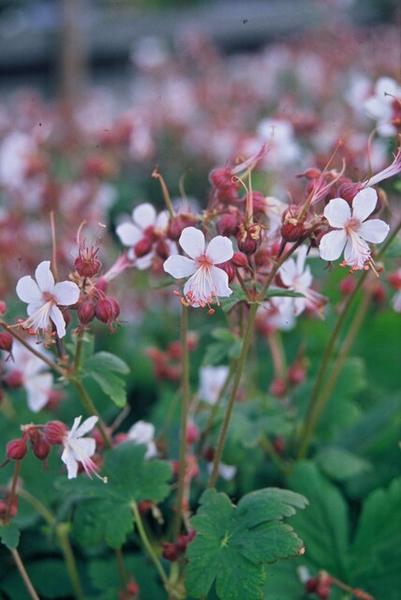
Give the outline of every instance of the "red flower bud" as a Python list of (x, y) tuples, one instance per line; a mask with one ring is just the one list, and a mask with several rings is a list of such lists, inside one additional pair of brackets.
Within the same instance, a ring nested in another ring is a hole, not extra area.
[(0, 335), (0, 350), (3, 350), (7, 352), (11, 352), (12, 347), (13, 343), (13, 338), (10, 333), (6, 332), (1, 332)]
[(287, 389), (287, 385), (285, 380), (281, 378), (277, 378), (272, 381), (269, 391), (272, 395), (279, 398), (283, 397), (286, 393)]
[(81, 324), (86, 325), (90, 323), (94, 319), (95, 315), (95, 308), (94, 304), (90, 301), (84, 301), (79, 304), (77, 312), (78, 318)]
[(105, 293), (107, 290), (108, 285), (108, 281), (103, 277), (101, 277), (96, 281), (95, 286), (96, 288)]
[(170, 251), (167, 242), (163, 239), (159, 239), (156, 244), (155, 249), (156, 254), (163, 260), (165, 260), (169, 257), (170, 253)]
[(351, 295), (354, 291), (356, 286), (356, 282), (353, 276), (349, 275), (340, 281), (340, 290), (342, 294), (342, 295), (346, 296)]
[(97, 256), (98, 249), (84, 247), (80, 249), (79, 255), (76, 259), (74, 263), (74, 267), (81, 277), (94, 277), (99, 271), (101, 267), (101, 262)]
[(153, 502), (149, 500), (144, 500), (138, 503), (138, 508), (141, 514), (146, 514), (150, 512), (148, 511), (151, 511), (153, 506)]
[(240, 252), (235, 252), (231, 260), (233, 264), (237, 267), (240, 267), (245, 268), (249, 267), (249, 264), (247, 256), (244, 253)]
[(163, 543), (162, 545), (163, 549), (162, 554), (163, 558), (172, 562), (176, 562), (182, 553), (179, 548), (177, 548), (176, 544), (172, 543)]
[(283, 437), (279, 436), (275, 438), (273, 442), (273, 446), (275, 451), (278, 455), (282, 455), (285, 449), (285, 441)]
[(21, 438), (22, 439), (15, 439), (8, 442), (6, 446), (6, 455), (8, 459), (13, 460), (19, 460), (23, 459), (27, 452), (27, 448), (25, 439)]
[(389, 283), (393, 289), (397, 290), (401, 290), (401, 270), (397, 270), (396, 272), (392, 273), (388, 276), (388, 279)]
[(294, 385), (298, 385), (304, 381), (306, 375), (306, 371), (303, 365), (298, 361), (289, 367), (288, 374), (288, 379), (290, 383)]
[(146, 255), (152, 250), (153, 244), (154, 239), (150, 236), (146, 236), (143, 238), (138, 242), (134, 245), (134, 250), (135, 254), (138, 258), (142, 257)]
[(47, 423), (44, 429), (44, 434), (47, 442), (51, 445), (58, 445), (63, 443), (63, 440), (68, 430), (64, 423), (60, 421), (55, 420)]
[(238, 219), (236, 214), (230, 213), (226, 213), (221, 216), (217, 222), (216, 227), (219, 234), (225, 236), (235, 235), (238, 229)]
[(214, 448), (210, 447), (209, 447), (204, 450), (203, 455), (204, 459), (208, 462), (212, 462), (214, 458), (215, 452)]
[(305, 590), (307, 593), (311, 593), (315, 592), (317, 588), (318, 582), (317, 578), (313, 577), (313, 578), (308, 579), (305, 584)]
[(122, 443), (127, 441), (129, 439), (127, 434), (122, 432), (118, 433), (113, 437), (113, 443), (114, 445), (118, 445)]
[(230, 261), (218, 265), (220, 266), (218, 267), (222, 269), (227, 273), (229, 282), (232, 282), (235, 276), (235, 269), (233, 265), (232, 265)]
[(109, 324), (114, 320), (115, 311), (115, 307), (109, 298), (103, 298), (98, 301), (96, 305), (95, 313), (98, 320), (104, 323)]
[(301, 239), (305, 235), (305, 231), (304, 224), (300, 222), (288, 222), (283, 223), (281, 230), (281, 234), (284, 240), (291, 242), (295, 242)]
[(5, 384), (10, 388), (16, 389), (17, 388), (21, 387), (23, 384), (23, 374), (19, 371), (16, 369), (7, 374), (4, 379)]
[(44, 436), (41, 436), (31, 442), (32, 450), (35, 456), (40, 460), (44, 460), (48, 457), (50, 450), (50, 446), (48, 442), (42, 437)]
[(179, 341), (174, 341), (169, 344), (167, 351), (168, 354), (171, 359), (179, 360), (181, 358), (182, 354), (182, 349), (181, 342)]
[(193, 444), (197, 442), (199, 438), (200, 434), (199, 430), (195, 424), (193, 423), (188, 423), (186, 435), (186, 440), (188, 444)]
[(7, 310), (7, 306), (5, 302), (4, 301), (0, 301), (0, 315), (4, 315), (5, 314)]

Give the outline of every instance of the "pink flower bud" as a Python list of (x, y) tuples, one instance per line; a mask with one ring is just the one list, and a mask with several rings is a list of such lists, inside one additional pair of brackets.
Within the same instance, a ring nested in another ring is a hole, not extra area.
[(146, 255), (152, 250), (153, 244), (154, 239), (150, 236), (146, 236), (143, 238), (138, 242), (134, 245), (134, 250), (135, 254), (138, 258), (142, 257)]
[(6, 446), (6, 455), (8, 459), (13, 460), (19, 460), (23, 459), (27, 452), (27, 448), (25, 439), (21, 438), (22, 439), (15, 439), (8, 442)]
[(228, 277), (229, 283), (234, 279), (235, 275), (235, 269), (233, 265), (232, 265), (230, 261), (226, 261), (228, 262), (221, 263), (218, 267), (222, 269), (227, 273)]
[(186, 440), (189, 445), (193, 444), (197, 442), (199, 438), (200, 434), (198, 427), (193, 423), (189, 422), (187, 427), (187, 431)]
[(0, 315), (4, 315), (6, 313), (7, 309), (7, 304), (3, 301), (0, 300)]
[(96, 318), (100, 321), (104, 323), (109, 324), (114, 320), (115, 308), (109, 298), (103, 298), (97, 302), (95, 310)]
[(94, 304), (90, 301), (84, 301), (79, 304), (77, 312), (78, 318), (81, 324), (86, 325), (90, 323), (94, 319), (95, 315), (95, 308)]
[(274, 379), (271, 385), (269, 390), (272, 395), (279, 398), (285, 396), (287, 389), (287, 385), (284, 379), (280, 378), (275, 378), (277, 379)]
[(356, 286), (356, 282), (354, 278), (350, 275), (346, 277), (340, 282), (340, 290), (342, 294), (342, 295), (346, 296), (351, 295), (354, 291)]
[(31, 441), (32, 450), (35, 456), (40, 460), (45, 460), (48, 456), (50, 451), (50, 447), (49, 443), (45, 440), (42, 435)]
[(0, 335), (0, 350), (3, 350), (7, 352), (11, 352), (12, 347), (13, 343), (13, 338), (10, 333), (6, 332), (1, 332)]
[(79, 254), (74, 263), (74, 267), (81, 277), (94, 277), (99, 271), (101, 267), (101, 262), (97, 256), (98, 249), (90, 248), (82, 248)]
[(62, 444), (65, 437), (68, 431), (67, 427), (64, 423), (60, 421), (55, 420), (53, 421), (49, 421), (46, 425), (44, 429), (44, 434), (47, 442), (51, 445), (58, 445)]
[(249, 267), (248, 257), (243, 253), (241, 252), (235, 252), (231, 260), (233, 264), (237, 267), (240, 267), (245, 268)]
[(10, 388), (15, 389), (21, 387), (23, 384), (23, 374), (19, 371), (16, 369), (7, 374), (4, 379), (5, 384)]
[(217, 230), (220, 235), (226, 236), (235, 235), (238, 229), (238, 219), (236, 214), (230, 213), (224, 213), (218, 220), (216, 226)]
[(297, 361), (288, 369), (288, 379), (290, 383), (294, 385), (298, 385), (304, 381), (306, 376), (306, 371), (304, 367), (301, 362)]

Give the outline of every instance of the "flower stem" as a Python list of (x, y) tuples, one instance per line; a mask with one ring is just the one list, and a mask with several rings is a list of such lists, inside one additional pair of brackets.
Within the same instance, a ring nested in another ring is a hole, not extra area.
[(18, 570), (23, 580), (29, 595), (32, 600), (41, 600), (36, 592), (34, 587), (26, 570), (20, 555), (17, 549), (9, 549), (12, 555)]
[(115, 548), (115, 555), (119, 574), (122, 585), (125, 586), (128, 582), (128, 576), (124, 559), (123, 553), (121, 548), (117, 548), (116, 550)]
[(185, 487), (186, 463), (187, 445), (187, 434), (188, 416), (190, 400), (189, 373), (188, 325), (188, 307), (182, 304), (181, 323), (181, 339), (182, 361), (182, 381), (181, 390), (182, 396), (180, 437), (179, 460), (178, 483), (176, 505), (176, 512), (173, 527), (173, 540), (177, 537), (180, 531), (183, 510), (183, 506)]
[(138, 531), (139, 535), (144, 546), (151, 560), (156, 568), (163, 583), (167, 590), (168, 584), (168, 578), (158, 557), (147, 536), (136, 501), (131, 501), (131, 508), (134, 515), (135, 521)]
[(254, 303), (250, 307), (247, 326), (243, 340), (240, 354), (236, 368), (231, 392), (226, 409), (213, 462), (212, 472), (207, 486), (211, 488), (215, 487), (218, 477), (220, 464), (223, 452), (233, 408), (237, 395), (240, 383), (253, 333), (258, 304)]
[(4, 522), (7, 523), (11, 520), (11, 513), (13, 502), (16, 496), (17, 486), (19, 474), (20, 473), (21, 461), (17, 459), (15, 466), (12, 480), (11, 489), (8, 501), (6, 514), (4, 518)]

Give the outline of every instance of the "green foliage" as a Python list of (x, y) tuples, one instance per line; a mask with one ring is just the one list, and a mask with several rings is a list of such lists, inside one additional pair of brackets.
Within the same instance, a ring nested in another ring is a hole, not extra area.
[(206, 596), (214, 583), (217, 595), (222, 600), (259, 599), (266, 581), (266, 564), (300, 554), (303, 550), (303, 544), (292, 528), (282, 522), (283, 518), (293, 516), (297, 509), (304, 509), (307, 503), (304, 497), (289, 491), (272, 488), (268, 488), (245, 495), (235, 507), (226, 495), (209, 489), (202, 495), (200, 508), (191, 523), (198, 533), (188, 549), (189, 562), (186, 572), (186, 585), (190, 594), (196, 598)]
[(107, 483), (103, 483), (97, 479), (93, 480), (81, 477), (71, 481), (62, 481), (58, 484), (65, 493), (81, 500), (74, 515), (73, 530), (74, 537), (84, 545), (88, 544), (92, 545), (104, 542), (113, 548), (120, 548), (133, 528), (132, 501), (139, 502), (143, 500), (161, 501), (168, 495), (169, 491), (168, 481), (171, 476), (171, 468), (167, 462), (156, 460), (144, 460), (146, 448), (130, 442), (126, 442), (107, 452), (103, 473), (108, 479)]
[(15, 549), (18, 545), (20, 537), (20, 532), (17, 526), (12, 522), (4, 525), (0, 525), (0, 539), (3, 544), (9, 549)]
[[(72, 593), (71, 584), (66, 569), (64, 560), (56, 558), (52, 559), (42, 558), (41, 561), (29, 562), (26, 566), (29, 576), (36, 590), (42, 598), (51, 600), (62, 597), (70, 597)], [(0, 584), (0, 588), (12, 598), (20, 600), (29, 600), (30, 597), (18, 572), (14, 568)]]
[(126, 403), (126, 386), (125, 381), (119, 376), (129, 374), (129, 367), (123, 360), (110, 353), (104, 351), (93, 354), (85, 363), (85, 374), (95, 380), (105, 394), (120, 408), (124, 407)]
[(241, 351), (241, 339), (228, 329), (222, 328), (217, 328), (212, 331), (212, 337), (217, 341), (208, 345), (203, 362), (206, 365), (216, 365), (220, 362), (238, 358)]

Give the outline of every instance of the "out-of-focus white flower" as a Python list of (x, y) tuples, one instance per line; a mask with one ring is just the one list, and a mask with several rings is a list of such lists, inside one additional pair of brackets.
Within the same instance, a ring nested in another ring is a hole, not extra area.
[(146, 445), (147, 449), (146, 451), (145, 458), (151, 458), (157, 456), (157, 450), (156, 445), (154, 441), (155, 429), (154, 424), (140, 420), (135, 423), (129, 430), (127, 433), (128, 440), (132, 441), (138, 444)]
[(267, 157), (267, 165), (270, 167), (282, 168), (296, 161), (300, 156), (300, 149), (294, 137), (294, 132), (292, 124), (284, 120), (278, 119), (263, 119), (259, 124), (257, 128), (257, 133), (260, 140), (268, 143), (269, 149)]
[(280, 269), (279, 272), (282, 282), (292, 291), (303, 294), (303, 297), (289, 298), (292, 302), (295, 316), (299, 316), (307, 307), (315, 309), (323, 305), (323, 297), (317, 292), (311, 288), (312, 282), (312, 274), (309, 266), (305, 266), (306, 257), (308, 249), (306, 245), (302, 245), (297, 252), (297, 259), (289, 258)]
[(37, 153), (37, 147), (33, 137), (21, 132), (15, 131), (9, 134), (3, 141), (0, 148), (0, 184), (12, 188), (18, 189), (25, 182), (28, 163), (29, 159)]
[[(228, 481), (232, 480), (235, 476), (237, 471), (237, 467), (233, 465), (229, 465), (220, 462), (218, 472), (219, 476), (223, 479), (227, 481)], [(207, 467), (209, 474), (212, 472), (213, 467), (212, 463), (208, 463)]]
[(80, 463), (89, 477), (96, 473), (97, 467), (91, 458), (96, 450), (96, 443), (95, 438), (83, 437), (92, 430), (99, 418), (94, 416), (88, 418), (81, 424), (82, 415), (74, 419), (73, 427), (66, 434), (63, 440), (64, 449), (61, 458), (67, 467), (68, 479), (76, 478), (79, 466)]
[(189, 277), (184, 287), (184, 295), (187, 302), (194, 307), (203, 307), (216, 301), (221, 297), (229, 297), (233, 292), (228, 286), (228, 276), (226, 272), (217, 266), (231, 259), (234, 252), (231, 240), (224, 236), (215, 236), (206, 247), (204, 234), (199, 230), (193, 227), (187, 227), (182, 231), (179, 241), (180, 246), (190, 258), (179, 255), (170, 256), (164, 263), (164, 270), (177, 279)]
[(228, 366), (205, 366), (200, 369), (199, 374), (199, 397), (203, 400), (212, 405), (214, 405), (217, 401), (222, 388), (226, 380), (229, 370)]
[(392, 122), (393, 118), (394, 102), (401, 101), (401, 88), (394, 79), (387, 77), (381, 77), (376, 83), (374, 91), (374, 95), (366, 100), (364, 106), (369, 116), (376, 120), (378, 133), (384, 137), (389, 137), (395, 135), (397, 131), (396, 127)]
[(268, 234), (269, 238), (273, 238), (278, 235), (281, 229), (282, 222), (282, 218), (283, 214), (289, 205), (274, 197), (265, 197), (265, 211), (269, 221), (268, 230)]
[(287, 297), (274, 297), (262, 305), (258, 310), (258, 322), (268, 331), (273, 331), (277, 330), (284, 331), (289, 331), (294, 327), (296, 322), (293, 302), (291, 301), (294, 299)]
[(30, 276), (25, 276), (19, 279), (16, 288), (17, 295), (24, 302), (28, 304), (27, 311), (29, 318), (22, 324), (26, 328), (31, 328), (37, 331), (49, 329), (52, 322), (55, 325), (58, 337), (61, 338), (65, 336), (66, 331), (64, 318), (59, 306), (69, 306), (74, 304), (79, 300), (80, 291), (78, 287), (75, 283), (68, 281), (56, 283), (50, 268), (50, 261), (42, 261), (35, 270), (35, 275), (36, 281)]
[[(53, 377), (45, 363), (31, 352), (21, 343), (15, 340), (13, 344), (12, 353), (13, 360), (7, 360), (5, 363), (6, 372), (10, 373), (17, 372), (21, 378), (21, 382), (27, 393), (27, 402), (29, 407), (32, 412), (38, 412), (48, 403), (50, 394), (53, 384)], [(45, 352), (41, 344), (34, 347), (44, 354)]]
[(389, 226), (383, 221), (379, 219), (367, 219), (374, 210), (377, 203), (377, 192), (372, 188), (368, 187), (357, 193), (352, 202), (352, 211), (347, 201), (341, 198), (334, 198), (325, 206), (324, 215), (329, 223), (334, 230), (324, 235), (321, 240), (319, 250), (321, 258), (328, 261), (337, 260), (344, 250), (344, 262), (354, 270), (363, 269), (365, 265), (370, 259), (371, 253), (367, 242), (380, 243), (385, 239), (389, 231)]

